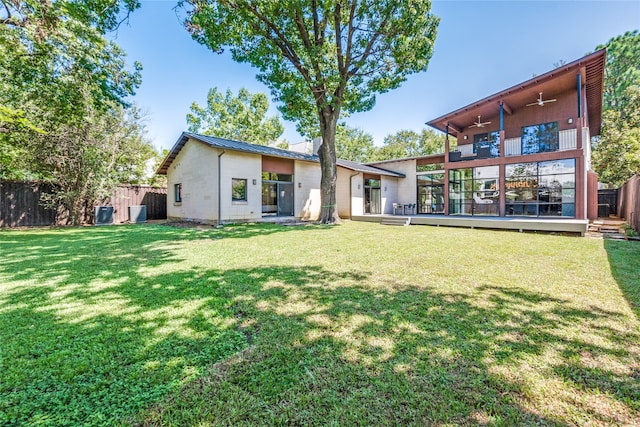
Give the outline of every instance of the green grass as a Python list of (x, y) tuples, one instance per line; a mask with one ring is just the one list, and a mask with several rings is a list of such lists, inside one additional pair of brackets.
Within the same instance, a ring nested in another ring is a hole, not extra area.
[(339, 226), (286, 227), (277, 225), (251, 225), (202, 230), (155, 226), (133, 226), (0, 232), (0, 425), (412, 425), (633, 425), (640, 417), (640, 244), (560, 236), (418, 226), (386, 227), (373, 224), (348, 222)]

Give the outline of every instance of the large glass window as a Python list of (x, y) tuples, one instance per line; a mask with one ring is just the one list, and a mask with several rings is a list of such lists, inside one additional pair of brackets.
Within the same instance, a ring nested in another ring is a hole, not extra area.
[(535, 125), (522, 127), (522, 132), (521, 137), (522, 145), (521, 154), (532, 154), (544, 152), (551, 152), (558, 151), (559, 147), (559, 131), (558, 122), (551, 122)]
[(474, 134), (473, 147), (473, 152), (477, 154), (479, 148), (489, 148), (490, 157), (499, 157), (500, 151), (500, 134), (498, 130), (493, 132)]
[(498, 189), (499, 183), (499, 166), (484, 167), (461, 169), (454, 169), (449, 171), (449, 215), (491, 215), (495, 216), (499, 215), (499, 193)]
[(565, 159), (535, 163), (526, 163), (506, 165), (505, 175), (506, 216), (556, 216), (575, 217), (575, 159)]
[(444, 202), (444, 173), (431, 173), (427, 174), (417, 175), (418, 194), (418, 213), (425, 214), (443, 214), (445, 205)]

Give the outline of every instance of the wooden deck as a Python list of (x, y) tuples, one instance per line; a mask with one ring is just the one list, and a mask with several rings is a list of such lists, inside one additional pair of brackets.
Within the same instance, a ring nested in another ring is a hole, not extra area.
[(411, 225), (420, 225), (443, 226), (472, 228), (499, 229), (515, 230), (520, 232), (527, 231), (560, 232), (576, 233), (582, 235), (586, 234), (589, 220), (569, 219), (505, 217), (482, 217), (434, 215), (394, 215), (384, 214), (382, 215), (368, 215), (354, 216), (350, 219), (357, 221), (380, 222), (385, 218), (389, 217), (398, 218), (410, 218)]

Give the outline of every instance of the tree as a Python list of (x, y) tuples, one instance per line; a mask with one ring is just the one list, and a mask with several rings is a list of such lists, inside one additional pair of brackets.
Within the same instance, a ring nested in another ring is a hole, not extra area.
[(627, 88), (631, 86), (640, 86), (640, 34), (638, 30), (627, 32), (623, 35), (615, 37), (610, 40), (604, 45), (597, 46), (596, 50), (607, 48), (607, 60), (605, 68), (604, 100), (603, 111), (615, 110), (623, 116), (629, 111), (628, 105), (630, 101), (628, 97)]
[(602, 134), (593, 153), (593, 168), (599, 175), (599, 180), (617, 185), (621, 185), (634, 175), (640, 173), (640, 86), (628, 86), (624, 94), (626, 105), (626, 112), (623, 116), (613, 108), (603, 113)]
[(369, 161), (371, 154), (375, 148), (373, 141), (373, 137), (360, 129), (348, 127), (346, 124), (338, 124), (336, 131), (336, 158), (358, 162), (364, 162)]
[(429, 155), (444, 152), (445, 142), (445, 136), (436, 132), (431, 130), (423, 129), (420, 134), (411, 130), (402, 130), (393, 135), (388, 135), (384, 140), (384, 145), (376, 150), (372, 155), (372, 160), (396, 159)]
[(127, 97), (133, 95), (140, 82), (140, 65), (136, 63), (131, 71), (127, 68), (123, 50), (105, 39), (104, 33), (115, 28), (140, 4), (135, 0), (95, 0), (84, 2), (69, 0), (38, 1), (32, 0), (0, 0), (0, 148), (4, 154), (0, 158), (0, 176), (22, 179), (38, 179), (53, 182), (55, 191), (46, 197), (51, 206), (61, 205), (69, 212), (70, 223), (81, 222), (85, 206), (103, 196), (120, 176), (134, 177), (137, 172), (133, 162), (145, 161), (139, 150), (149, 144), (142, 139), (141, 122), (130, 116), (137, 113), (129, 108)]
[(605, 67), (603, 118), (601, 135), (594, 146), (593, 155), (593, 166), (601, 181), (621, 185), (633, 175), (640, 172), (640, 117), (640, 34), (637, 30), (628, 32), (623, 35), (615, 37), (608, 41), (606, 45), (600, 45), (595, 49), (607, 48), (607, 61)]
[(191, 106), (191, 112), (187, 116), (188, 128), (190, 132), (264, 145), (277, 141), (284, 131), (284, 127), (278, 116), (266, 117), (269, 104), (266, 94), (260, 93), (252, 94), (246, 88), (241, 88), (235, 97), (229, 88), (224, 95), (214, 87), (208, 92), (206, 109), (194, 102)]
[(313, 0), (308, 2), (259, 0), (183, 0), (179, 3), (187, 9), (186, 26), (196, 40), (218, 53), (229, 47), (234, 60), (251, 64), (258, 69), (257, 79), (269, 87), (285, 119), (297, 121), (299, 130), (318, 124), (322, 138), (319, 155), (322, 173), (321, 184), (321, 223), (339, 222), (336, 203), (336, 127), (341, 114), (369, 110), (374, 106), (376, 95), (398, 87), (410, 74), (426, 70), (432, 52), (439, 20), (430, 11), (431, 4), (428, 0), (402, 1)]

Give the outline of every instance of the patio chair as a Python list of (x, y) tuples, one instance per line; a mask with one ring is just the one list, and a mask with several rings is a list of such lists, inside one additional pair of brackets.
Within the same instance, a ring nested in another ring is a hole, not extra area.
[(478, 193), (474, 193), (473, 195), (473, 199), (476, 204), (492, 204), (493, 202), (493, 200), (489, 199), (483, 199), (476, 194)]

